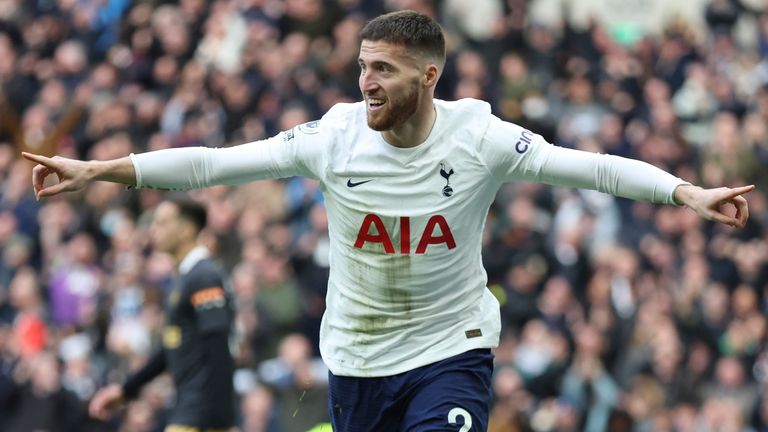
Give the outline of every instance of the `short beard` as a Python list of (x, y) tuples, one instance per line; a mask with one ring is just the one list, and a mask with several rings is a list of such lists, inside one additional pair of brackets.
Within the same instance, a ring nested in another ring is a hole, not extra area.
[(390, 130), (406, 122), (417, 110), (419, 102), (419, 93), (418, 80), (414, 80), (413, 85), (410, 87), (411, 91), (401, 98), (389, 100), (383, 112), (375, 119), (369, 111), (367, 114), (367, 122), (369, 127), (374, 130), (380, 132)]

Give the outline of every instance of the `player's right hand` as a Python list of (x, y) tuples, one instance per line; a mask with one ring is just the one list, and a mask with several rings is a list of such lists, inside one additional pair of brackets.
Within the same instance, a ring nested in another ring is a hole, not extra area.
[(89, 405), (89, 415), (94, 418), (101, 420), (107, 420), (114, 414), (115, 410), (124, 404), (122, 387), (118, 384), (112, 384), (105, 387), (96, 392)]
[[(36, 198), (38, 199), (54, 195), (65, 192), (77, 191), (83, 189), (90, 180), (92, 176), (87, 162), (55, 156), (51, 158), (40, 155), (24, 152), (22, 152), (22, 156), (27, 159), (37, 163), (32, 172), (32, 182)], [(51, 174), (55, 174), (57, 178), (58, 182), (46, 187), (44, 182)]]

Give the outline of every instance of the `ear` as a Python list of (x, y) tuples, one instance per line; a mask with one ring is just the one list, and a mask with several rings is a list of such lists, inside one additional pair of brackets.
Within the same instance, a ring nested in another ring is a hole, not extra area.
[(435, 86), (440, 75), (438, 67), (432, 63), (427, 64), (423, 77), (422, 81), (423, 87), (433, 87)]

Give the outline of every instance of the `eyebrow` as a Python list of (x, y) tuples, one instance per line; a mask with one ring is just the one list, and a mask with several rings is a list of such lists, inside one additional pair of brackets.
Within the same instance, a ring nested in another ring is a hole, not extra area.
[[(397, 67), (393, 64), (386, 61), (380, 60), (375, 60), (369, 63), (373, 67), (381, 65), (384, 65), (389, 67), (393, 69), (397, 69)], [(358, 65), (362, 65), (365, 63), (362, 58), (358, 57)]]

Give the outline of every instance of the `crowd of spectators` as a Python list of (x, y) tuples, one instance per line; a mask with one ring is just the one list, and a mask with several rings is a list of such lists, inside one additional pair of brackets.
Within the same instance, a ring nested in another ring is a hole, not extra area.
[[(143, 362), (157, 343), (163, 321), (163, 301), (174, 271), (172, 259), (147, 248), (147, 223), (164, 192), (95, 182), (82, 193), (36, 201), (31, 188), (29, 163), (18, 157), (21, 150), (86, 159), (106, 159), (149, 150), (183, 146), (225, 146), (264, 138), (321, 116), (333, 103), (360, 100), (357, 79), (358, 30), (371, 17), (395, 9), (415, 9), (438, 18), (448, 34), (448, 64), (436, 92), (441, 99), (472, 97), (488, 100), (499, 117), (526, 126), (558, 145), (642, 159), (707, 188), (755, 183), (759, 188), (748, 195), (752, 218), (741, 231), (705, 222), (685, 208), (638, 203), (593, 192), (520, 183), (503, 186), (490, 213), (484, 239), (484, 260), (491, 288), (502, 304), (503, 335), (496, 356), (490, 431), (768, 432), (768, 348), (766, 344), (768, 293), (768, 4), (759, 0), (640, 1), (520, 0), (0, 0), (0, 431), (159, 431), (173, 394), (168, 378), (157, 379), (116, 420), (104, 425), (88, 419), (84, 407), (99, 386), (118, 381)], [(317, 340), (328, 274), (326, 216), (317, 181), (296, 178), (192, 192), (210, 208), (205, 240), (229, 272), (237, 307), (234, 335), (241, 428), (247, 432), (303, 432), (326, 419), (326, 371), (318, 357)], [(678, 11), (661, 7), (685, 3)]]

